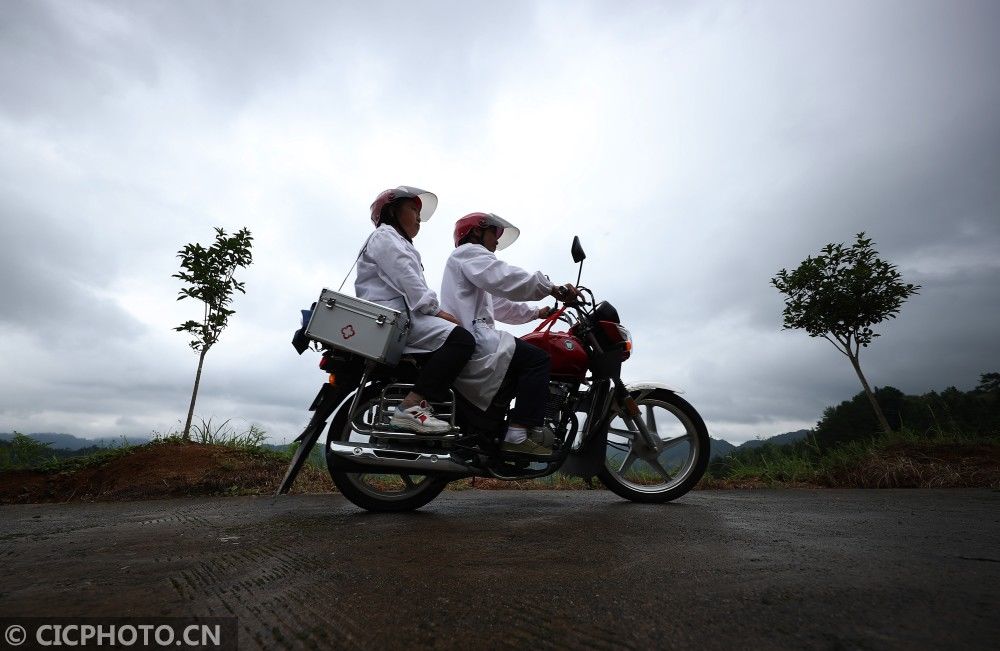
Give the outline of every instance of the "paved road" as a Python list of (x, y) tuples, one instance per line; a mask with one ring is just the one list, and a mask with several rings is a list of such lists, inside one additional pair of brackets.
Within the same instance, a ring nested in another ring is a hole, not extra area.
[(544, 492), (448, 492), (418, 513), (391, 516), (364, 514), (337, 495), (172, 500), (113, 504), (0, 506), (0, 611), (1, 615), (237, 616), (241, 648), (527, 648), (647, 649), (651, 648), (988, 649), (1000, 644), (1000, 491), (807, 491), (698, 491), (669, 506), (627, 504), (606, 491)]

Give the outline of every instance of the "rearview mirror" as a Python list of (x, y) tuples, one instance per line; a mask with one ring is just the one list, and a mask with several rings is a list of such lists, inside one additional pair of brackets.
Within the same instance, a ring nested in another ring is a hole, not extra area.
[(571, 251), (574, 263), (578, 263), (582, 261), (587, 257), (583, 249), (578, 236), (574, 236)]

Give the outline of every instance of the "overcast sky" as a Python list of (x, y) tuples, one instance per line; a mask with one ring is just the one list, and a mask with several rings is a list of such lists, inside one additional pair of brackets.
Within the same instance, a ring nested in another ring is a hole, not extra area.
[(298, 357), (289, 343), (299, 314), (325, 286), (337, 287), (371, 227), (367, 208), (379, 190), (406, 183), (437, 192), (440, 208), (416, 239), (431, 287), (439, 287), (454, 220), (470, 211), (493, 211), (521, 227), (523, 236), (501, 257), (566, 283), (577, 277), (568, 246), (577, 233), (588, 253), (581, 282), (617, 306), (636, 343), (625, 377), (674, 385), (703, 413), (712, 435), (734, 442), (814, 425), (824, 410), (861, 389), (848, 361), (824, 340), (781, 329), (782, 299), (767, 281), (830, 242), (848, 242), (863, 229), (909, 281), (924, 286), (861, 358), (870, 383), (911, 392), (974, 387), (981, 373), (1000, 370), (1000, 8), (996, 1), (676, 2), (420, 2), (117, 2), (6, 0), (0, 32), (0, 431), (63, 432), (88, 437), (175, 431), (183, 426), (197, 359), (174, 326), (201, 313), (193, 301), (177, 302), (176, 253), (187, 242), (211, 243), (214, 226), (253, 231), (255, 258), (229, 328), (207, 356), (196, 415), (266, 428), (275, 443), (295, 437), (308, 420), (307, 408), (323, 378), (315, 352)]

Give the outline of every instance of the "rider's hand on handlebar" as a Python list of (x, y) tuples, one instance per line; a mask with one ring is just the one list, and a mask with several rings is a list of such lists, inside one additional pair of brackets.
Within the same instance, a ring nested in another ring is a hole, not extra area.
[(436, 316), (451, 322), (457, 325), (461, 325), (458, 320), (455, 316), (443, 310), (439, 310)]
[(545, 319), (550, 315), (553, 310), (553, 308), (546, 306), (539, 309), (536, 318), (541, 319)]
[(569, 283), (559, 286), (554, 286), (550, 293), (554, 297), (558, 300), (568, 304), (576, 303), (576, 300), (580, 294), (576, 287)]

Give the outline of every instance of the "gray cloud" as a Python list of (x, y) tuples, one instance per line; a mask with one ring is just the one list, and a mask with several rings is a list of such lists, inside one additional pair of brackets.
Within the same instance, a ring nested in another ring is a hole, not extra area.
[[(0, 314), (0, 323), (37, 336), (40, 342), (57, 335), (58, 341), (51, 343), (65, 347), (87, 345), (102, 338), (135, 337), (143, 331), (140, 324), (99, 291), (116, 271), (111, 252), (78, 237), (62, 225), (36, 214), (31, 209), (9, 206), (0, 197), (0, 241), (7, 243), (4, 255), (0, 256), (0, 277), (4, 278), (0, 300), (4, 308)], [(103, 267), (96, 261), (109, 261)]]
[(493, 9), (452, 3), (371, 3), (363, 7), (310, 2), (270, 4), (16, 2), (6, 8), (0, 36), (0, 201), (0, 302), (0, 429), (56, 429), (92, 436), (173, 428), (186, 410), (196, 360), (173, 326), (198, 312), (193, 302), (177, 302), (176, 251), (188, 241), (210, 241), (213, 226), (250, 227), (257, 239), (236, 318), (206, 362), (198, 413), (264, 424), (276, 437), (295, 435), (321, 378), (312, 356), (295, 357), (287, 343), (298, 314), (324, 286), (337, 286), (369, 229), (366, 207), (382, 187), (407, 182), (438, 191), (442, 206), (417, 240), (430, 282), (437, 285), (449, 246), (451, 220), (474, 209), (495, 211), (523, 226), (524, 236), (504, 257), (567, 282), (577, 276), (567, 251), (572, 234), (580, 234), (589, 253), (582, 281), (616, 304), (637, 340), (627, 376), (679, 385), (704, 412), (714, 433), (734, 440), (814, 423), (824, 407), (850, 397), (860, 388), (848, 364), (827, 342), (780, 330), (781, 297), (767, 282), (776, 271), (863, 229), (921, 290), (861, 360), (872, 382), (917, 392), (952, 384), (968, 388), (998, 361), (1000, 218), (1000, 78), (995, 71), (1000, 7), (991, 2), (795, 3), (675, 3), (668, 4), (516, 3)]
[(109, 6), (81, 3), (70, 6), (41, 2), (14, 2), (5, 7), (5, 19), (0, 27), (0, 36), (5, 54), (0, 65), (0, 75), (7, 91), (0, 98), (0, 109), (17, 119), (29, 122), (75, 120), (82, 115), (92, 114), (109, 95), (122, 91), (128, 82), (141, 81), (148, 85), (155, 80), (155, 68), (140, 46), (143, 40), (132, 40)]

